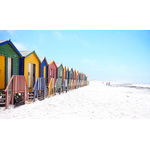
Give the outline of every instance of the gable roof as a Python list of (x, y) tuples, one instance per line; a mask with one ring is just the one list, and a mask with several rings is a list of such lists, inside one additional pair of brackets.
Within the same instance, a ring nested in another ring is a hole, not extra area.
[(72, 70), (73, 72), (73, 68), (69, 68), (69, 72), (70, 71)]
[(66, 67), (66, 71), (69, 71), (69, 67)]
[(54, 61), (51, 60), (47, 60), (48, 64), (50, 64)]
[(66, 66), (64, 64), (63, 69), (65, 69), (66, 71)]
[(53, 62), (55, 66), (57, 69), (57, 66), (54, 60), (53, 61), (49, 60), (48, 61), (48, 65), (51, 65)]
[(47, 66), (48, 64), (48, 63), (46, 59), (46, 57), (39, 57), (39, 58), (41, 62), (41, 64), (44, 60), (45, 59)]
[(0, 40), (0, 46), (2, 42), (4, 44), (7, 43), (8, 40)]
[(20, 51), (20, 52), (22, 55), (22, 57), (26, 57), (31, 53), (34, 51)]
[(58, 69), (61, 65), (63, 69), (63, 65), (60, 63), (55, 64), (57, 65), (57, 67)]
[(23, 55), (22, 56), (26, 58), (27, 57), (34, 53), (38, 59), (41, 64), (41, 61), (35, 52), (36, 51), (21, 51), (19, 52)]
[(0, 46), (1, 46), (8, 43), (16, 52), (20, 57), (22, 57), (21, 53), (19, 51), (11, 41), (12, 40), (0, 40)]
[(42, 62), (43, 61), (45, 57), (39, 57), (39, 58), (41, 61)]

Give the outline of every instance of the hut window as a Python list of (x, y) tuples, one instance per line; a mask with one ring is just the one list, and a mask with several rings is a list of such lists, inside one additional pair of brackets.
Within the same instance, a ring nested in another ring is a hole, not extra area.
[(60, 77), (62, 77), (62, 70), (60, 70)]

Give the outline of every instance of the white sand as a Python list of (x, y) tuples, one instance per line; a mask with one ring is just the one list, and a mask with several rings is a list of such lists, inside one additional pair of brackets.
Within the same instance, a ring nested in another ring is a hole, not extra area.
[(16, 118), (16, 119), (20, 118), (22, 119), (27, 118), (27, 119), (31, 118), (40, 119), (55, 119), (59, 118), (64, 119), (85, 118), (90, 119), (109, 119), (114, 118), (112, 119), (119, 118), (136, 118), (143, 119), (150, 118), (150, 89), (140, 89), (125, 87), (115, 87), (107, 86), (103, 83), (99, 81), (90, 81), (90, 85), (85, 87), (70, 91), (66, 93), (59, 95), (54, 96), (56, 97), (46, 98), (45, 100), (41, 101), (36, 100), (34, 103), (30, 104), (23, 105), (16, 108), (11, 107), (8, 109), (0, 108), (0, 119), (10, 118), (12, 119)]

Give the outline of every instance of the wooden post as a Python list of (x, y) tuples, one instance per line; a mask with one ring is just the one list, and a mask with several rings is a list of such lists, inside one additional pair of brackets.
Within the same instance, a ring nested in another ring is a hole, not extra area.
[(7, 92), (6, 90), (5, 101), (5, 108), (7, 108)]
[(12, 102), (12, 106), (14, 103), (14, 85), (13, 87), (14, 83), (12, 79), (12, 96), (11, 98)]

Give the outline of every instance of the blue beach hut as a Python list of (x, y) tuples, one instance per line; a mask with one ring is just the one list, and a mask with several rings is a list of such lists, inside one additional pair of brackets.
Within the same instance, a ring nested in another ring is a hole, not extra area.
[(47, 81), (48, 75), (48, 63), (46, 59), (46, 57), (40, 57), (41, 62), (40, 67), (40, 77), (46, 78), (45, 79), (47, 85), (48, 81), (48, 79)]

